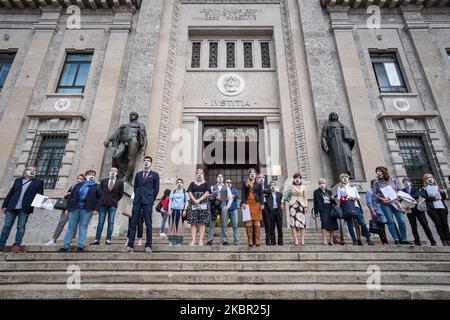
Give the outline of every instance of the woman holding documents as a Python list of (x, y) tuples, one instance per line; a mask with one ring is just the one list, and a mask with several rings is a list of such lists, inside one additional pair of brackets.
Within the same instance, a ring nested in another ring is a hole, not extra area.
[(438, 188), (436, 184), (436, 180), (432, 174), (428, 173), (423, 176), (424, 187), (420, 191), (420, 196), (426, 200), (427, 211), (435, 226), (443, 245), (448, 247), (450, 244), (450, 234), (448, 222), (448, 210), (445, 204), (444, 200), (446, 200), (447, 196), (444, 190)]
[(243, 213), (243, 220), (245, 223), (248, 240), (248, 246), (252, 247), (253, 245), (260, 246), (260, 235), (262, 215), (262, 211), (264, 208), (264, 195), (262, 190), (256, 180), (257, 173), (255, 169), (251, 167), (248, 171), (249, 176), (247, 180), (242, 183), (242, 201), (241, 205)]
[(408, 241), (407, 231), (405, 221), (405, 213), (400, 210), (399, 202), (400, 198), (397, 196), (397, 192), (401, 190), (398, 181), (390, 177), (387, 168), (380, 166), (375, 169), (378, 180), (375, 184), (375, 194), (380, 203), (380, 206), (387, 220), (388, 227), (392, 235), (396, 233), (396, 229), (394, 221), (394, 215), (399, 226), (400, 232), (399, 231), (400, 240), (395, 240), (395, 245), (403, 244), (412, 245), (412, 243)]

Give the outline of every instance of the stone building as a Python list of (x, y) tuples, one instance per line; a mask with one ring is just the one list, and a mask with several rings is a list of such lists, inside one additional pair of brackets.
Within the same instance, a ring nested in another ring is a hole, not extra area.
[[(5, 196), (14, 177), (20, 176), (27, 162), (38, 164), (38, 174), (46, 183), (45, 195), (60, 198), (74, 182), (78, 173), (94, 167), (103, 177), (111, 164), (111, 151), (104, 149), (103, 142), (120, 124), (128, 122), (128, 113), (136, 110), (140, 115), (139, 121), (146, 125), (149, 143), (146, 152), (153, 157), (154, 169), (161, 174), (161, 189), (172, 188), (177, 177), (182, 177), (186, 183), (193, 180), (196, 167), (203, 167), (212, 183), (220, 170), (239, 184), (244, 179), (249, 168), (255, 167), (282, 186), (289, 183), (293, 172), (300, 171), (311, 195), (320, 177), (332, 178), (330, 159), (321, 149), (320, 132), (330, 112), (338, 112), (341, 121), (351, 129), (356, 140), (353, 156), (356, 182), (364, 193), (377, 165), (385, 165), (399, 178), (409, 175), (417, 183), (423, 173), (433, 171), (442, 187), (450, 187), (445, 179), (450, 173), (450, 2), (445, 0), (107, 0), (4, 0), (0, 2), (0, 198)], [(27, 238), (35, 241), (45, 241), (56, 224), (57, 214), (40, 211), (30, 220)], [(216, 147), (212, 163), (205, 155), (215, 143), (225, 148), (223, 154)], [(232, 144), (219, 141), (222, 134), (233, 139)], [(117, 233), (125, 228), (126, 224), (120, 216)]]

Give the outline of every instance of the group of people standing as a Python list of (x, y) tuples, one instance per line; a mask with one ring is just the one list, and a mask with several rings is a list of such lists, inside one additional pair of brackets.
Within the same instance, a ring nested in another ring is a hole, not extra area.
[[(401, 188), (397, 180), (391, 177), (385, 167), (379, 166), (375, 171), (377, 178), (371, 181), (371, 186), (366, 194), (366, 203), (373, 221), (378, 224), (380, 238), (384, 245), (388, 243), (385, 230), (386, 223), (396, 245), (413, 245), (408, 239), (405, 217), (409, 220), (414, 238), (414, 245), (420, 246), (421, 242), (417, 228), (418, 220), (432, 245), (437, 245), (426, 218), (426, 212), (433, 222), (443, 246), (450, 245), (450, 233), (448, 223), (448, 210), (444, 201), (447, 197), (446, 192), (438, 187), (434, 176), (428, 173), (423, 176), (423, 188), (413, 187), (409, 178), (402, 179), (405, 188)], [(238, 192), (231, 179), (225, 179), (222, 173), (216, 174), (217, 183), (211, 186), (205, 181), (204, 171), (199, 169), (193, 182), (185, 189), (183, 180), (179, 177), (173, 190), (166, 190), (159, 206), (162, 216), (169, 218), (168, 239), (170, 245), (180, 245), (183, 241), (183, 224), (185, 220), (191, 227), (191, 246), (204, 245), (205, 233), (208, 225), (207, 245), (213, 245), (215, 225), (219, 216), (221, 224), (220, 243), (228, 246), (227, 224), (231, 220), (234, 245), (240, 245), (238, 230)], [(287, 209), (287, 223), (291, 230), (295, 245), (305, 245), (306, 216), (308, 212), (308, 195), (300, 173), (295, 173), (292, 178), (292, 184), (282, 193), (278, 191), (276, 180), (267, 184), (264, 176), (252, 168), (248, 170), (248, 178), (242, 182), (242, 197), (240, 205), (243, 211), (243, 220), (246, 230), (248, 247), (261, 246), (261, 228), (264, 224), (266, 245), (283, 245), (283, 208)], [(77, 182), (66, 194), (66, 208), (62, 213), (52, 239), (47, 244), (55, 244), (68, 221), (68, 228), (60, 252), (67, 252), (78, 231), (77, 252), (83, 252), (86, 245), (88, 225), (93, 215), (99, 215), (96, 236), (91, 245), (99, 245), (106, 219), (108, 223), (105, 245), (111, 245), (115, 217), (119, 203), (124, 193), (124, 184), (118, 177), (118, 169), (113, 167), (109, 172), (109, 176), (97, 183), (95, 179), (97, 173), (92, 169), (78, 176)], [(361, 235), (365, 237), (368, 245), (374, 245), (370, 231), (365, 222), (361, 200), (357, 187), (351, 183), (349, 174), (345, 172), (340, 175), (340, 180), (335, 196), (327, 186), (326, 179), (319, 179), (319, 188), (313, 193), (314, 215), (320, 216), (323, 245), (345, 244), (342, 234), (339, 240), (335, 235), (336, 230), (342, 230), (341, 219), (345, 221), (354, 245), (362, 245)], [(21, 252), (21, 245), (29, 215), (33, 212), (32, 202), (36, 194), (43, 194), (43, 181), (36, 178), (36, 167), (28, 165), (22, 178), (16, 179), (2, 205), (2, 211), (6, 214), (4, 226), (0, 236), (0, 251), (4, 248), (14, 222), (18, 217), (17, 232), (12, 252)], [(138, 238), (142, 238), (143, 221), (146, 227), (145, 253), (152, 253), (152, 211), (159, 189), (159, 174), (151, 170), (152, 158), (145, 155), (142, 170), (135, 174), (134, 188), (126, 251), (133, 252), (137, 228)], [(404, 205), (401, 191), (412, 199), (415, 205)], [(164, 219), (159, 233), (163, 236), (166, 219)]]

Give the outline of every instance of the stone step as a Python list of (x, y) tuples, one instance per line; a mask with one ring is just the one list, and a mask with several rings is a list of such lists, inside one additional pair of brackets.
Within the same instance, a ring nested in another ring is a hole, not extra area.
[(382, 285), (380, 290), (369, 290), (367, 285), (357, 284), (340, 284), (336, 285), (328, 284), (271, 284), (267, 285), (261, 284), (245, 284), (241, 285), (231, 284), (188, 284), (178, 285), (156, 284), (82, 284), (80, 290), (75, 289), (71, 290), (64, 285), (46, 284), (13, 284), (0, 286), (0, 299), (49, 299), (187, 299), (297, 299), (334, 299), (338, 300), (357, 299), (450, 299), (450, 287), (446, 285)]
[(250, 271), (256, 272), (265, 271), (334, 271), (338, 272), (343, 271), (361, 271), (366, 272), (369, 266), (377, 266), (383, 271), (428, 272), (450, 272), (450, 261), (383, 261), (379, 260), (363, 261), (350, 261), (332, 260), (310, 261), (195, 261), (190, 261), (128, 260), (108, 261), (68, 259), (64, 261), (4, 261), (0, 262), (0, 272), (2, 276), (10, 272), (35, 271), (66, 271), (69, 266), (77, 265), (82, 271), (104, 271), (108, 272), (119, 271), (127, 271), (131, 272), (142, 271), (194, 271), (202, 273), (206, 271), (214, 271), (218, 274), (223, 271), (239, 271), (237, 272)]
[[(259, 272), (248, 271), (244, 272), (240, 271), (208, 271), (200, 273), (181, 271), (158, 271), (154, 272), (142, 271), (129, 272), (119, 271), (106, 272), (102, 271), (82, 271), (80, 277), (82, 284), (121, 284), (121, 283), (150, 285), (155, 284), (237, 284), (306, 284), (310, 283), (331, 284), (366, 284), (369, 276), (367, 272), (359, 272), (343, 271), (337, 272), (323, 271), (317, 272), (303, 271), (275, 272), (271, 271)], [(392, 272), (382, 271), (381, 280), (382, 285), (397, 284), (409, 284), (450, 285), (449, 273), (443, 272)], [(4, 285), (11, 284), (65, 284), (69, 276), (67, 272), (35, 272), (11, 272), (3, 275), (0, 279), (0, 284)]]
[(255, 253), (211, 252), (206, 253), (202, 252), (158, 252), (156, 251), (151, 254), (140, 252), (127, 253), (125, 252), (84, 252), (80, 253), (76, 252), (62, 253), (57, 252), (51, 253), (27, 253), (7, 254), (4, 260), (11, 261), (42, 261), (73, 260), (106, 260), (110, 261), (125, 260), (167, 260), (200, 261), (307, 261), (318, 261), (325, 260), (330, 261), (334, 260), (341, 261), (369, 261), (373, 260), (390, 261), (450, 261), (450, 253), (430, 253), (424, 252), (420, 253), (412, 252), (408, 253), (398, 252), (354, 252), (350, 253), (346, 252), (290, 252), (274, 253), (270, 252), (262, 253), (253, 252)]

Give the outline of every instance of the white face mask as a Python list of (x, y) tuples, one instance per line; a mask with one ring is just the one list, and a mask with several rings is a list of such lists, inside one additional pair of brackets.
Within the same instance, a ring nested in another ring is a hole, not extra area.
[(264, 183), (265, 179), (263, 178), (259, 178), (259, 183), (262, 184)]
[(149, 161), (144, 161), (144, 168), (148, 169), (149, 168), (150, 168), (152, 163)]
[(272, 186), (270, 187), (271, 191), (275, 191), (276, 189), (276, 187), (274, 186)]
[(407, 181), (409, 182), (405, 182), (405, 186), (408, 187), (412, 186), (411, 185), (411, 182)]
[(433, 178), (429, 178), (425, 181), (427, 181), (427, 183), (431, 185), (434, 184), (434, 179)]
[(180, 182), (178, 184), (177, 182), (177, 187), (178, 189), (182, 189), (183, 184)]
[(321, 184), (319, 185), (320, 189), (325, 190), (326, 186), (325, 184)]
[(34, 178), (36, 174), (36, 171), (34, 170), (26, 170), (26, 174), (29, 178), (30, 177)]
[(94, 181), (95, 177), (93, 176), (86, 176), (86, 181)]
[(109, 173), (109, 177), (112, 178), (116, 178), (117, 174), (117, 172), (112, 171)]
[(302, 183), (302, 179), (296, 178), (294, 181), (294, 182), (296, 185), (300, 185)]
[(342, 181), (342, 183), (346, 184), (350, 181), (349, 180), (348, 178), (344, 178), (340, 181)]
[(197, 180), (203, 180), (203, 174), (197, 174)]
[(77, 182), (80, 183), (84, 181), (83, 179), (78, 179)]
[(376, 174), (377, 178), (382, 178), (383, 177), (383, 173), (381, 171), (377, 171)]
[(223, 177), (222, 176), (218, 176), (217, 178), (217, 182), (220, 184), (223, 183)]
[(256, 175), (255, 173), (251, 173), (250, 175), (250, 179), (255, 179)]
[(232, 187), (232, 183), (227, 183), (227, 186), (231, 188)]

